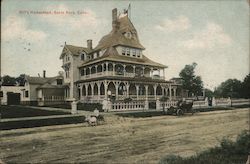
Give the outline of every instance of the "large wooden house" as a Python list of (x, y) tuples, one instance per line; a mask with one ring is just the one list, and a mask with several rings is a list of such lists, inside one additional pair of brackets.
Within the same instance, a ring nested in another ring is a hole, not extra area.
[(144, 55), (145, 47), (140, 42), (137, 31), (126, 13), (122, 18), (117, 15), (117, 9), (112, 9), (112, 29), (110, 33), (101, 38), (101, 39), (96, 47), (92, 47), (92, 40), (87, 40), (87, 47), (81, 47), (65, 44), (60, 57), (63, 63), (62, 67), (64, 70), (64, 83), (66, 86), (65, 92), (66, 100), (76, 99), (85, 102), (101, 102), (105, 99), (111, 98), (113, 100), (123, 100), (126, 98), (130, 98), (134, 101), (141, 100), (155, 101), (162, 96), (166, 96), (171, 99), (175, 99), (179, 97), (181, 92), (179, 88), (180, 85), (174, 81), (165, 81), (165, 70), (167, 66), (153, 61)]

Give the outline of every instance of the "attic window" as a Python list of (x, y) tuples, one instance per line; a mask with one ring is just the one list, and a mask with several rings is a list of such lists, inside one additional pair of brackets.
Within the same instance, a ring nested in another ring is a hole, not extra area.
[(131, 32), (126, 32), (125, 35), (126, 38), (131, 39), (132, 35), (131, 36)]
[(137, 52), (137, 57), (139, 57), (140, 59), (141, 55), (141, 51), (139, 49)]
[(126, 54), (126, 50), (123, 46), (122, 51), (122, 55), (125, 55)]
[(130, 56), (130, 49), (128, 48), (126, 48), (126, 52), (127, 56)]
[(133, 57), (136, 57), (136, 49), (133, 49), (132, 52)]

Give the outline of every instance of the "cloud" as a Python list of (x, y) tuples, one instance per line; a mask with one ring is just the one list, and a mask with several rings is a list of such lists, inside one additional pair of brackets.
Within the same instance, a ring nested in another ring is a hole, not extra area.
[(161, 31), (170, 32), (180, 31), (184, 31), (190, 28), (191, 26), (191, 24), (189, 18), (185, 16), (179, 16), (175, 19), (171, 19), (173, 20), (167, 18), (160, 23), (160, 24), (155, 26), (155, 28)]
[[(47, 11), (51, 11), (51, 14), (44, 14), (40, 15), (43, 20), (53, 25), (62, 27), (69, 26), (73, 29), (74, 29), (78, 30), (85, 27), (97, 27), (98, 23), (98, 20), (95, 13), (91, 10), (90, 9), (86, 9), (78, 10), (70, 8), (67, 6), (63, 4), (59, 4), (61, 5), (56, 5), (49, 6), (45, 9), (43, 10)], [(56, 14), (55, 11), (60, 12), (64, 12), (60, 14)]]
[(194, 34), (192, 38), (188, 40), (182, 42), (182, 45), (186, 48), (191, 50), (194, 49), (210, 49), (216, 46), (226, 46), (230, 45), (232, 41), (231, 37), (227, 34), (225, 32), (221, 26), (217, 24), (210, 22), (209, 21), (204, 29), (195, 33)]
[(31, 29), (28, 25), (26, 19), (15, 15), (9, 15), (3, 23), (1, 28), (2, 32), (2, 39), (5, 41), (20, 39), (28, 41), (41, 41), (45, 39), (47, 35), (43, 31)]

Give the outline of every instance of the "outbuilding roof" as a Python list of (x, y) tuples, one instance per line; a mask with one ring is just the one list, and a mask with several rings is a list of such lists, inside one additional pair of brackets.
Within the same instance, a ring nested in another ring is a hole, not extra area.
[(83, 52), (90, 53), (91, 51), (91, 50), (85, 47), (82, 47), (70, 45), (65, 44), (65, 45), (61, 54), (60, 59), (62, 59), (64, 55), (68, 52), (69, 52), (73, 55), (77, 56), (81, 54)]

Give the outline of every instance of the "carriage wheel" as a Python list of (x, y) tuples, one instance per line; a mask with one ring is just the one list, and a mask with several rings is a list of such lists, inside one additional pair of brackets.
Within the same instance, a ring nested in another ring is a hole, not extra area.
[(179, 109), (177, 111), (177, 116), (183, 115), (184, 114), (183, 110)]
[(173, 115), (175, 110), (176, 109), (172, 106), (167, 110), (167, 114)]

